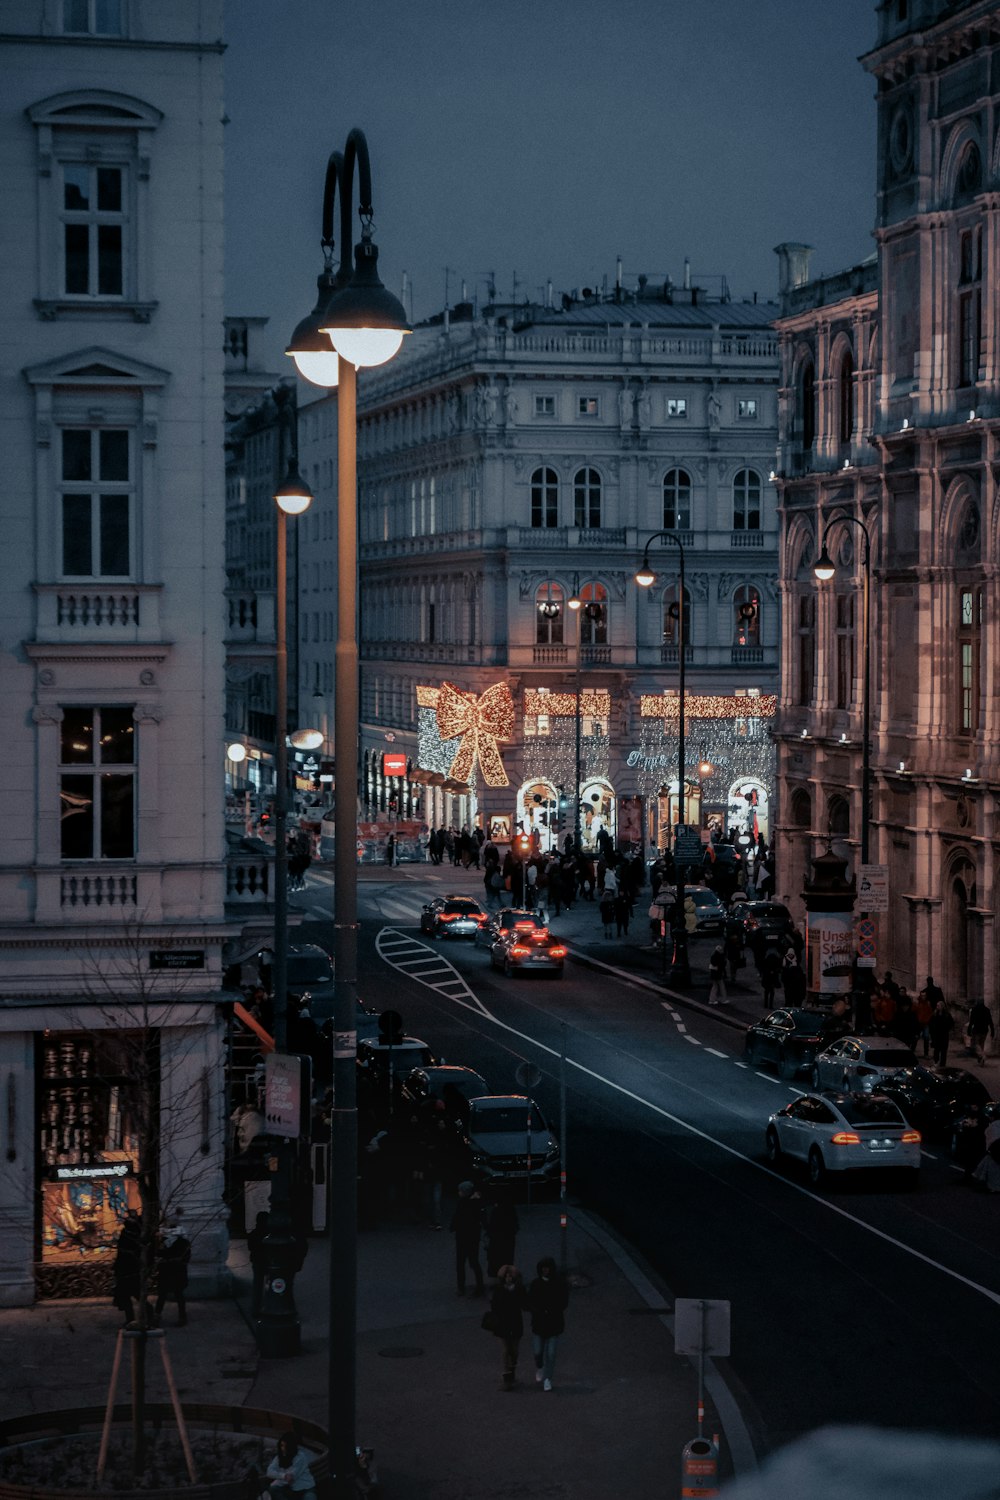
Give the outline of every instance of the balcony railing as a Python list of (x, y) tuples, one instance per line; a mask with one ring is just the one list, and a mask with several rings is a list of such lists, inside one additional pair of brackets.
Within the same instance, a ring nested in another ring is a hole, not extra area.
[[(666, 665), (679, 665), (679, 646), (663, 643), (660, 648), (660, 658), (662, 663)], [(685, 648), (685, 664), (693, 662), (693, 650), (688, 644)]]
[(756, 666), (764, 663), (764, 647), (757, 645), (749, 646), (733, 646), (731, 650), (731, 661), (733, 666)]
[(137, 890), (136, 875), (127, 873), (80, 873), (76, 874), (64, 873), (60, 880), (60, 900), (63, 908), (114, 908), (135, 907)]
[(758, 530), (733, 530), (731, 534), (731, 545), (733, 549), (763, 548), (765, 544), (765, 538), (764, 533)]
[(115, 586), (82, 583), (76, 584), (35, 584), (37, 600), (37, 639), (39, 643), (50, 644), (65, 642), (86, 643), (154, 643), (160, 638), (159, 606), (160, 586), (128, 584)]
[(558, 666), (567, 665), (569, 658), (568, 645), (534, 645), (533, 650), (533, 664), (540, 666)]
[(225, 899), (227, 904), (266, 904), (269, 898), (270, 886), (270, 862), (257, 856), (228, 859), (226, 865), (226, 894)]
[(226, 591), (226, 646), (273, 645), (276, 639), (274, 597), (272, 593), (259, 593), (248, 591)]

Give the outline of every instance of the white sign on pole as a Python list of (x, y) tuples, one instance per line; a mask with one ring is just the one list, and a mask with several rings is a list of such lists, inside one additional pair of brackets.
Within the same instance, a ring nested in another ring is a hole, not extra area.
[(302, 1075), (301, 1059), (297, 1056), (271, 1053), (265, 1058), (265, 1119), (268, 1133), (296, 1139), (300, 1134), (302, 1099), (301, 1079)]
[(857, 899), (858, 908), (863, 912), (868, 913), (889, 912), (888, 866), (881, 864), (862, 864), (859, 868)]
[(730, 1352), (730, 1323), (731, 1303), (727, 1300), (676, 1298), (674, 1304), (675, 1354), (728, 1356)]

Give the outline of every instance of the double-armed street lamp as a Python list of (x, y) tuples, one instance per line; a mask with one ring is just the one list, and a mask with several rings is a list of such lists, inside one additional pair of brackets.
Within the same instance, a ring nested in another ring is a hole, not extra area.
[[(333, 1099), (331, 1154), (331, 1221), (329, 1309), (329, 1432), (335, 1493), (339, 1500), (355, 1500), (357, 1233), (357, 1095), (356, 1091), (357, 915), (357, 866), (356, 862), (359, 711), (357, 611), (357, 367), (381, 365), (397, 353), (410, 326), (401, 303), (381, 284), (377, 272), (378, 251), (372, 239), (373, 215), (369, 153), (364, 133), (353, 128), (343, 151), (331, 154), (326, 169), (321, 242), (325, 259), (316, 309), (296, 326), (287, 350), (306, 380), (337, 389), (338, 434), (337, 625), (335, 656), (334, 771), (335, 776)], [(359, 178), (359, 213), (362, 229), (351, 273), (349, 257), (355, 168)], [(333, 274), (333, 208), (340, 192), (341, 262)]]
[[(679, 555), (678, 630), (678, 758), (679, 820), (677, 826), (678, 836), (673, 849), (675, 868), (675, 895), (672, 924), (672, 951), (669, 974), (676, 983), (685, 984), (690, 983), (690, 967), (685, 916), (685, 893), (687, 866), (684, 862), (686, 838), (685, 708), (686, 668), (685, 608), (686, 599), (684, 546), (674, 531), (654, 532), (645, 542), (642, 565), (635, 575), (635, 581), (641, 588), (650, 588), (657, 580), (649, 562), (649, 548), (655, 541), (665, 541), (677, 547)], [(667, 967), (666, 946), (664, 942), (664, 967)], [(675, 830), (671, 825), (669, 836), (673, 841)]]
[[(585, 604), (579, 593), (578, 578), (574, 583), (574, 591), (566, 601), (567, 607), (574, 615), (576, 624), (575, 659), (575, 728), (574, 855), (578, 860), (582, 850), (582, 825), (581, 792), (582, 769), (581, 724), (582, 716), (581, 693), (582, 637), (582, 621), (584, 617), (595, 623), (600, 617), (601, 606), (594, 600)], [(561, 605), (553, 599), (546, 599), (538, 606), (545, 619), (555, 619), (561, 612)]]

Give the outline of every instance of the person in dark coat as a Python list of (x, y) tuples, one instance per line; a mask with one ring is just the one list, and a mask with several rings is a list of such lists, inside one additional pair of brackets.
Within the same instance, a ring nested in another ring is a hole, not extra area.
[(465, 1296), (465, 1272), (467, 1263), (474, 1273), (477, 1295), (483, 1295), (485, 1288), (482, 1268), (479, 1256), (480, 1241), (483, 1227), (482, 1200), (473, 1183), (466, 1181), (459, 1184), (457, 1204), (449, 1226), (455, 1237), (456, 1283), (458, 1296)]
[(760, 972), (763, 991), (763, 1001), (766, 1008), (771, 1008), (775, 1003), (775, 993), (782, 983), (781, 960), (777, 947), (767, 947), (763, 953), (760, 966)]
[(807, 976), (791, 950), (787, 956), (781, 972), (782, 982), (786, 1004), (791, 1007), (799, 1007), (804, 1004), (807, 991)]
[(613, 895), (606, 894), (600, 900), (599, 909), (601, 920), (603, 924), (605, 938), (612, 938), (612, 927), (615, 917), (615, 901)]
[(128, 1210), (116, 1244), (116, 1253), (113, 1271), (113, 1305), (123, 1313), (126, 1325), (134, 1320), (134, 1301), (140, 1297), (141, 1237), (141, 1220), (136, 1210)]
[(527, 1297), (520, 1274), (512, 1263), (500, 1268), (498, 1281), (491, 1298), (492, 1331), (502, 1344), (502, 1379), (505, 1390), (513, 1389), (516, 1379), (516, 1369), (520, 1343), (523, 1333), (523, 1315), (527, 1305)]
[(486, 1220), (487, 1246), (487, 1271), (490, 1276), (497, 1277), (501, 1267), (514, 1261), (516, 1238), (520, 1225), (515, 1207), (510, 1198), (501, 1195), (487, 1211)]
[(970, 1007), (967, 1024), (967, 1033), (980, 1066), (985, 1066), (987, 1040), (995, 1034), (992, 1015), (987, 1005), (981, 1000), (976, 1000)]
[(946, 1067), (951, 1033), (954, 1022), (945, 1002), (942, 998), (937, 1003), (928, 1025), (934, 1061), (940, 1068)]
[(191, 1243), (176, 1224), (170, 1224), (161, 1240), (157, 1260), (157, 1275), (158, 1293), (155, 1305), (156, 1317), (161, 1317), (166, 1300), (176, 1301), (178, 1308), (178, 1326), (186, 1326), (187, 1320), (185, 1292), (188, 1280), (188, 1266), (191, 1256)]
[(568, 1289), (565, 1278), (558, 1271), (554, 1259), (546, 1256), (537, 1263), (537, 1275), (528, 1290), (528, 1306), (530, 1314), (536, 1372), (535, 1381), (543, 1385), (543, 1391), (550, 1392), (553, 1388), (554, 1367), (558, 1340), (565, 1328), (565, 1311), (568, 1304)]
[(631, 905), (628, 897), (623, 890), (618, 892), (614, 899), (614, 913), (616, 924), (616, 933), (618, 937), (627, 936), (629, 927), (631, 912)]

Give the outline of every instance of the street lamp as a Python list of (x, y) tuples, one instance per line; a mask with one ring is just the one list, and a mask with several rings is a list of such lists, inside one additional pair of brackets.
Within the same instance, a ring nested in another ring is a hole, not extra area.
[[(281, 409), (292, 430), (287, 476), (276, 489), (273, 497), (277, 506), (276, 593), (275, 833), (274, 950), (272, 977), (274, 1040), (276, 1054), (287, 1053), (288, 866), (286, 833), (288, 768), (287, 759), (288, 707), (287, 657), (287, 517), (302, 515), (312, 502), (313, 494), (299, 474), (295, 454), (294, 417), (289, 406)], [(276, 1153), (276, 1170), (272, 1179), (268, 1232), (264, 1242), (266, 1260), (264, 1288), (258, 1320), (258, 1339), (261, 1353), (271, 1358), (296, 1354), (300, 1347), (300, 1327), (293, 1290), (297, 1258), (291, 1213), (292, 1147), (288, 1139), (280, 1139)]]
[[(674, 847), (675, 873), (675, 895), (673, 921), (673, 940), (670, 975), (675, 982), (686, 984), (691, 981), (684, 905), (687, 867), (682, 861), (686, 841), (685, 776), (685, 677), (686, 671), (685, 606), (686, 597), (684, 546), (674, 531), (660, 531), (647, 538), (641, 567), (634, 576), (639, 587), (649, 588), (656, 582), (656, 575), (649, 564), (649, 548), (653, 542), (662, 540), (676, 545), (679, 555), (678, 649), (678, 676), (679, 696), (678, 739), (679, 837)], [(664, 966), (666, 971), (666, 944), (664, 944)]]
[(582, 852), (581, 806), (581, 782), (582, 778), (581, 755), (581, 727), (582, 715), (581, 692), (582, 636), (582, 621), (585, 616), (593, 623), (600, 618), (600, 605), (592, 600), (585, 605), (578, 592), (578, 584), (575, 580), (573, 595), (567, 600), (567, 606), (574, 613), (576, 620), (575, 699), (575, 855), (578, 860)]
[(863, 664), (862, 693), (862, 778), (861, 801), (861, 864), (866, 865), (869, 861), (870, 786), (871, 778), (870, 753), (870, 606), (871, 534), (862, 519), (847, 513), (832, 517), (823, 530), (820, 556), (814, 566), (816, 579), (825, 582), (835, 577), (836, 565), (828, 552), (827, 541), (832, 529), (842, 524), (849, 524), (859, 528), (864, 538), (863, 565), (862, 642)]
[[(351, 129), (343, 154), (335, 153), (328, 159), (324, 197), (323, 244), (330, 274), (333, 201), (339, 186), (341, 200), (342, 258), (327, 305), (298, 325), (288, 350), (298, 359), (294, 345), (308, 343), (310, 318), (338, 355), (338, 588), (335, 667), (334, 768), (335, 785), (334, 944), (335, 970), (331, 1179), (335, 1201), (331, 1213), (328, 1425), (336, 1495), (342, 1500), (355, 1500), (357, 1233), (357, 1100), (355, 1076), (357, 975), (357, 792), (359, 725), (357, 610), (357, 367), (382, 363), (396, 353), (409, 326), (402, 305), (378, 282), (377, 249), (372, 240), (371, 172), (366, 138), (359, 129)], [(363, 235), (355, 251), (355, 275), (347, 277), (355, 166), (359, 175), (359, 213)]]

